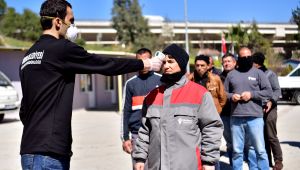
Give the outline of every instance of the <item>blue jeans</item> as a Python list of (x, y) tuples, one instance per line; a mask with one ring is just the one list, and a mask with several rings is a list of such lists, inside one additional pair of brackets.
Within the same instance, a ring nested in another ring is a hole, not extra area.
[(22, 154), (21, 157), (22, 170), (45, 170), (43, 169), (52, 170), (69, 170), (70, 166), (70, 158), (68, 157), (57, 157), (47, 156), (36, 154)]
[(231, 129), (230, 122), (231, 116), (222, 116), (221, 114), (221, 117), (224, 127), (223, 135), (226, 142), (227, 152), (230, 163), (231, 166), (232, 164), (232, 142)]
[[(233, 153), (233, 161), (232, 159), (233, 166), (233, 170), (242, 170), (243, 165), (244, 147), (245, 143), (249, 143), (250, 145), (250, 149), (251, 151), (252, 147), (255, 152), (256, 157), (256, 161), (255, 161), (251, 152), (249, 152), (248, 158), (250, 162), (249, 168), (250, 170), (257, 169), (252, 166), (251, 167), (251, 162), (253, 163), (257, 162), (257, 165), (258, 169), (262, 170), (267, 170), (269, 169), (269, 165), (268, 158), (265, 148), (264, 135), (264, 123), (263, 118), (251, 117), (231, 117), (231, 131), (232, 135)], [(250, 141), (245, 141), (246, 137)]]

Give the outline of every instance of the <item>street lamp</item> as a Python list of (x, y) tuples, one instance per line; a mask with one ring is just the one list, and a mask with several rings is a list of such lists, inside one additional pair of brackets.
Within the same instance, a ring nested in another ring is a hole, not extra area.
[[(184, 0), (184, 8), (185, 24), (185, 39), (186, 51), (189, 55), (189, 51), (188, 36), (188, 25), (187, 10), (187, 0)], [(189, 63), (188, 61), (187, 68), (187, 73), (191, 72), (190, 71)]]

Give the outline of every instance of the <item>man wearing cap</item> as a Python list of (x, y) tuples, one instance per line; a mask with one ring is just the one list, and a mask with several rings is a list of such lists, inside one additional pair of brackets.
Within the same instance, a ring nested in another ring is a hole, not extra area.
[(194, 72), (189, 75), (188, 78), (193, 81), (205, 87), (211, 94), (218, 112), (220, 114), (225, 104), (227, 99), (225, 90), (222, 82), (219, 76), (209, 71), (209, 67), (210, 63), (209, 56), (204, 55), (200, 55), (195, 57), (195, 68)]
[(142, 125), (138, 133), (138, 137), (136, 147), (136, 151), (133, 152), (133, 157), (137, 163), (135, 166), (137, 170), (144, 170), (144, 163), (147, 158), (149, 170), (180, 170), (184, 169), (195, 170), (200, 169), (207, 170), (214, 169), (214, 166), (219, 159), (219, 150), (223, 129), (223, 125), (215, 107), (211, 94), (203, 87), (191, 81), (186, 78), (186, 67), (189, 57), (185, 50), (174, 44), (165, 48), (163, 52), (166, 56), (163, 68), (163, 74), (161, 80), (164, 84), (151, 91), (145, 98), (142, 111), (143, 111)]
[[(282, 159), (283, 161), (282, 155), (282, 151), (279, 140), (277, 136), (277, 126), (276, 128), (277, 120), (277, 101), (281, 95), (281, 91), (277, 75), (272, 71), (266, 68), (264, 64), (265, 57), (263, 53), (259, 52), (257, 52), (253, 54), (253, 66), (263, 71), (266, 75), (269, 81), (272, 88), (273, 93), (272, 97), (263, 102), (264, 108), (264, 119), (265, 123), (264, 128), (265, 145), (268, 156), (270, 167), (272, 167), (273, 166), (273, 170), (280, 170), (283, 168)], [(272, 164), (272, 159), (271, 150), (273, 155), (275, 164), (274, 166)]]

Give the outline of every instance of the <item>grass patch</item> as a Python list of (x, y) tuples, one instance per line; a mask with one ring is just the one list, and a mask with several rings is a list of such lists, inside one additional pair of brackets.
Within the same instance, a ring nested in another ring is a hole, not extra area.
[(7, 37), (3, 37), (4, 42), (3, 43), (4, 45), (14, 47), (29, 47), (33, 45), (33, 42), (18, 40), (14, 38)]

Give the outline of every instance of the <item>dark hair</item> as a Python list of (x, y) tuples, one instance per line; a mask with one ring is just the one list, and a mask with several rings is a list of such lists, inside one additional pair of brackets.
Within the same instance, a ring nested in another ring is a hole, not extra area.
[(231, 53), (227, 53), (222, 56), (222, 60), (227, 57), (232, 57), (235, 61), (236, 59), (236, 57)]
[(40, 17), (41, 15), (40, 22), (43, 30), (51, 29), (52, 25), (52, 19), (48, 17), (57, 17), (63, 20), (64, 20), (67, 14), (67, 7), (68, 7), (72, 8), (71, 4), (65, 0), (47, 0), (41, 5), (40, 12)]
[(253, 62), (261, 66), (265, 65), (264, 64), (265, 56), (264, 54), (260, 52), (257, 52), (252, 55)]
[(209, 57), (210, 56), (204, 55), (199, 55), (195, 57), (195, 64), (196, 62), (196, 61), (201, 60), (205, 61), (208, 65), (210, 64)]
[(137, 49), (136, 54), (140, 54), (140, 55), (148, 52), (150, 55), (151, 57), (152, 55), (152, 54), (151, 50), (150, 50), (146, 48), (142, 48), (138, 50)]

